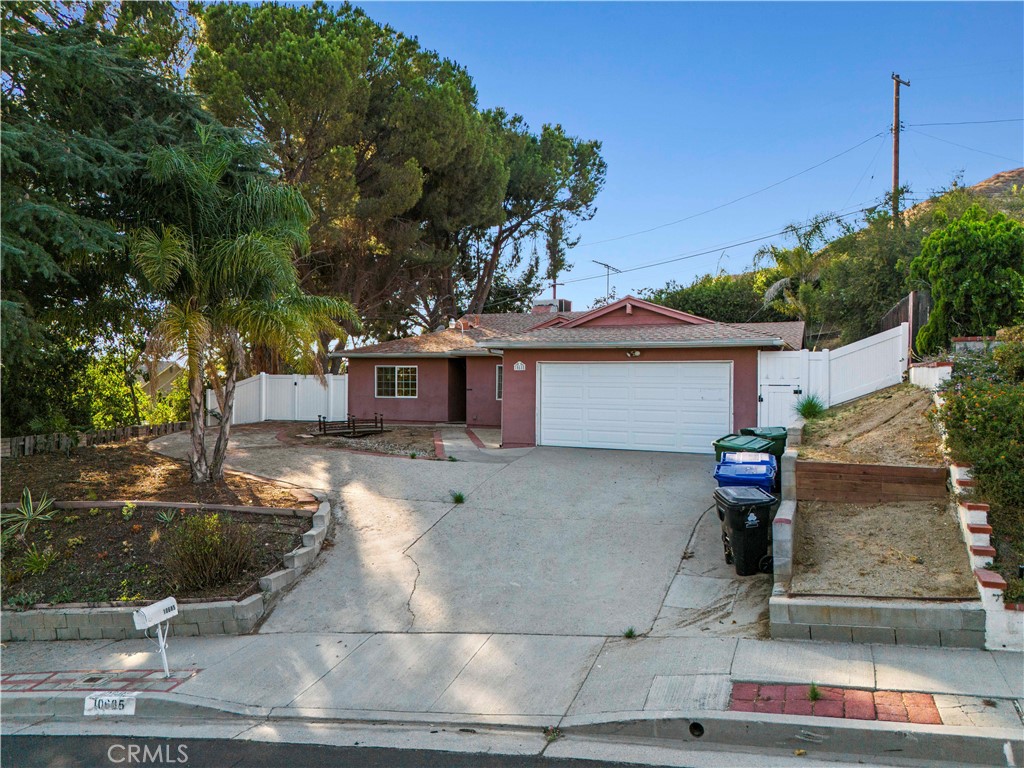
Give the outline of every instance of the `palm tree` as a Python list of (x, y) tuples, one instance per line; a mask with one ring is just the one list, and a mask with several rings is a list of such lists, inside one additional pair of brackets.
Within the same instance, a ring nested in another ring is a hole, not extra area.
[[(336, 332), (340, 321), (357, 326), (359, 322), (351, 305), (341, 299), (308, 295), (301, 290), (292, 257), (308, 248), (309, 207), (295, 188), (273, 181), (262, 162), (264, 148), (214, 127), (200, 127), (194, 144), (159, 150), (152, 155), (148, 171), (157, 199), (165, 200), (165, 210), (156, 213), (160, 226), (141, 227), (130, 236), (130, 253), (144, 283), (166, 305), (153, 336), (183, 354), (187, 362), (191, 440), (188, 459), (193, 483), (222, 479), (237, 380), (244, 371), (246, 342), (264, 345), (304, 359), (310, 369), (320, 373), (316, 345), (320, 332)], [(221, 419), (212, 458), (208, 458), (205, 440), (204, 377), (213, 382), (221, 407)]]
[(782, 248), (773, 244), (761, 248), (754, 254), (754, 262), (757, 267), (770, 258), (780, 278), (765, 290), (764, 301), (765, 305), (781, 300), (780, 310), (809, 323), (816, 310), (814, 304), (813, 287), (831, 256), (825, 246), (829, 240), (829, 229), (837, 225), (843, 226), (841, 220), (833, 214), (821, 214), (805, 225), (790, 224), (785, 230), (785, 234), (796, 241), (796, 245), (790, 248)]

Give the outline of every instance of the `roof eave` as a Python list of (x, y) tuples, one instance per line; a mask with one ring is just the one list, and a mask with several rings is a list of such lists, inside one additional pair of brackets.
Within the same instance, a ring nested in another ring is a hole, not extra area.
[(366, 353), (355, 351), (350, 352), (335, 352), (329, 353), (328, 358), (438, 358), (445, 358), (453, 356), (452, 352), (418, 352), (414, 353), (404, 352), (382, 352)]
[(781, 338), (766, 338), (762, 340), (702, 340), (680, 341), (576, 342), (527, 342), (491, 343), (480, 343), (477, 345), (487, 349), (569, 349), (592, 348), (695, 348), (718, 347), (763, 347), (767, 346), (780, 347), (786, 346)]

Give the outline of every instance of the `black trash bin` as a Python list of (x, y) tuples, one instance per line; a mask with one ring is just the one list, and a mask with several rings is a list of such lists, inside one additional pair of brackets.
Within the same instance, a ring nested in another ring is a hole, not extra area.
[(727, 562), (732, 562), (738, 575), (745, 576), (772, 570), (772, 561), (769, 549), (771, 542), (771, 523), (778, 506), (778, 500), (761, 488), (749, 486), (718, 487), (714, 492), (718, 514), (722, 524), (722, 538)]

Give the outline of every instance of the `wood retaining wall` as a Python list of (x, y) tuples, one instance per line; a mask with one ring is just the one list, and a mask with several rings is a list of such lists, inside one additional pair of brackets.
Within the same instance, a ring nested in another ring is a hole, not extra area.
[(796, 463), (796, 500), (801, 501), (825, 501), (867, 503), (912, 500), (943, 499), (948, 495), (947, 481), (948, 473), (947, 467), (925, 467), (805, 461), (799, 459)]
[(153, 425), (136, 425), (84, 432), (60, 433), (11, 437), (0, 440), (0, 457), (9, 457), (30, 456), (38, 453), (67, 452), (77, 447), (85, 447), (102, 444), (124, 442), (133, 438), (148, 436), (159, 436), (189, 429), (189, 422), (172, 422)]

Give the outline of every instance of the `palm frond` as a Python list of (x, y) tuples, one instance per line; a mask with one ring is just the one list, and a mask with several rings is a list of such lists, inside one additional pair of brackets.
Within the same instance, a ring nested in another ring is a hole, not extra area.
[(136, 266), (154, 290), (163, 292), (171, 288), (178, 280), (181, 273), (194, 267), (194, 260), (189, 239), (183, 231), (173, 225), (163, 226), (159, 234), (148, 228), (141, 229), (132, 233), (129, 238), (129, 251)]

